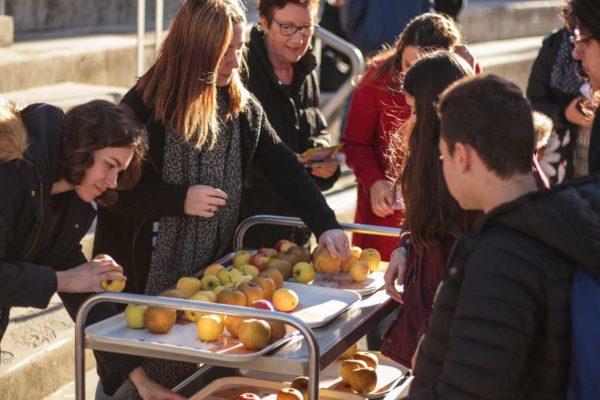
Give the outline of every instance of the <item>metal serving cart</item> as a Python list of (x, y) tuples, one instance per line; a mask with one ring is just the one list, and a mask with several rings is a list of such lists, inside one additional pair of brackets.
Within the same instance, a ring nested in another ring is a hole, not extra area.
[[(345, 312), (325, 326), (312, 329), (301, 319), (285, 313), (213, 303), (201, 303), (189, 300), (121, 293), (104, 293), (93, 296), (82, 305), (77, 316), (75, 334), (75, 370), (76, 399), (81, 400), (85, 399), (85, 365), (84, 350), (87, 349), (198, 363), (236, 369), (256, 370), (274, 374), (305, 375), (309, 377), (309, 399), (317, 399), (319, 387), (319, 372), (334, 361), (349, 347), (356, 342), (397, 306), (382, 289), (355, 303)], [(291, 337), (287, 343), (270, 354), (244, 357), (236, 357), (225, 354), (188, 354), (180, 349), (170, 346), (147, 348), (132, 346), (126, 341), (113, 338), (109, 341), (89, 334), (85, 325), (89, 313), (92, 307), (100, 302), (128, 303), (201, 312), (207, 312), (273, 320), (285, 323), (295, 328), (300, 333)], [(237, 228), (234, 239), (234, 247), (240, 250), (243, 246), (243, 237), (250, 227), (257, 224), (270, 224), (302, 227), (306, 226), (299, 218), (264, 215), (257, 215), (242, 222)], [(349, 232), (388, 236), (399, 236), (401, 229), (357, 224), (341, 223), (342, 229)], [(190, 378), (186, 382), (198, 377), (207, 371), (206, 365)], [(221, 263), (231, 262), (232, 254), (217, 261)]]

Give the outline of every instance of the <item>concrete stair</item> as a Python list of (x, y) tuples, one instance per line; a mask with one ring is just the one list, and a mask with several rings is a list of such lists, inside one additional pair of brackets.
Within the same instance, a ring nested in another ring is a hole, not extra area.
[[(125, 4), (119, 0), (108, 0), (104, 2), (82, 2), (78, 0), (7, 0), (7, 13), (19, 9), (15, 16), (15, 43), (6, 47), (0, 47), (0, 95), (22, 104), (41, 101), (53, 103), (65, 108), (95, 98), (117, 101), (135, 81), (135, 36), (132, 32), (134, 17), (131, 5), (116, 7), (114, 2)], [(2, 361), (0, 365), (0, 398), (13, 400), (46, 398), (52, 400), (74, 398), (73, 374), (73, 324), (56, 297), (48, 310), (14, 309), (7, 335), (2, 344)], [(541, 1), (517, 1), (469, 0), (469, 8), (461, 17), (463, 30), (473, 52), (486, 72), (493, 72), (512, 80), (525, 88), (531, 65), (540, 47), (543, 36), (561, 25), (557, 12), (563, 0)], [(354, 177), (347, 172), (327, 195), (327, 201), (343, 221), (352, 222), (356, 198)], [(76, 7), (63, 17), (52, 14), (45, 23), (40, 10), (34, 15), (26, 15), (27, 7), (40, 8), (51, 7), (51, 3), (63, 7)], [(153, 57), (153, 35), (149, 32), (145, 40), (146, 66)], [(95, 373), (93, 369), (87, 375), (87, 399), (94, 394)], [(91, 232), (83, 243), (88, 252), (93, 238)], [(167, 7), (176, 7), (177, 0), (166, 0)], [(0, 15), (0, 44), (2, 39), (3, 19)], [(88, 356), (87, 366), (93, 368), (93, 358)], [(91, 14), (81, 18), (81, 23), (73, 25), (82, 14)], [(153, 2), (148, 2), (147, 9), (153, 9)], [(120, 18), (108, 18), (108, 15), (120, 15)]]

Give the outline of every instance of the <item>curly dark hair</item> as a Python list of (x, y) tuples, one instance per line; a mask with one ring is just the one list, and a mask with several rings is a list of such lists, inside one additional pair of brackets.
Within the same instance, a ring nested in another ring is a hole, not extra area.
[(63, 119), (63, 134), (58, 163), (58, 175), (57, 180), (64, 179), (72, 185), (79, 185), (84, 178), (86, 170), (94, 164), (93, 152), (107, 147), (134, 147), (134, 155), (127, 169), (119, 174), (118, 189), (128, 189), (137, 183), (141, 174), (141, 164), (147, 148), (146, 130), (136, 119), (132, 112), (127, 106), (117, 105), (105, 100), (94, 100), (75, 107), (66, 112)]
[(260, 0), (258, 7), (259, 13), (260, 16), (265, 18), (270, 25), (273, 19), (274, 10), (284, 8), (287, 4), (291, 3), (300, 5), (306, 7), (312, 6), (315, 11), (319, 9), (319, 0)]
[(597, 0), (567, 0), (562, 11), (563, 20), (565, 21), (565, 25), (571, 30), (577, 25), (588, 30), (596, 40), (600, 40), (600, 2)]

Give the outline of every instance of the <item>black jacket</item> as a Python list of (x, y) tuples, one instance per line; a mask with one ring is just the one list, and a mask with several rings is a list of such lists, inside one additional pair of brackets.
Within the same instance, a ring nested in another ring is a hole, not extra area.
[[(543, 113), (553, 120), (554, 128), (562, 143), (565, 133), (570, 132), (570, 140), (561, 151), (562, 155), (567, 161), (565, 178), (570, 179), (573, 175), (573, 158), (575, 145), (577, 138), (578, 129), (577, 125), (572, 124), (566, 119), (565, 111), (570, 102), (576, 97), (580, 95), (579, 92), (568, 93), (551, 86), (551, 75), (563, 38), (566, 33), (561, 29), (551, 34), (544, 39), (542, 46), (536, 59), (533, 64), (529, 78), (527, 89), (527, 96), (531, 102), (532, 106), (535, 110)], [(573, 75), (577, 72), (573, 70)]]
[[(3, 155), (10, 150), (6, 147), (0, 148), (0, 180), (2, 187), (0, 191), (0, 302), (3, 324), (8, 322), (9, 308), (13, 306), (45, 308), (56, 291), (57, 283), (55, 271), (66, 270), (87, 262), (82, 252), (80, 242), (90, 227), (96, 214), (94, 208), (88, 203), (84, 202), (72, 191), (61, 194), (64, 210), (58, 221), (52, 218), (53, 199), (50, 193), (56, 178), (58, 156), (61, 143), (63, 114), (61, 110), (52, 106), (39, 104), (30, 106), (19, 112), (25, 129), (16, 129), (12, 135), (27, 135), (29, 145), (21, 160), (3, 161)], [(95, 352), (99, 373), (103, 383), (110, 390), (116, 388), (122, 381), (122, 369), (131, 362), (128, 358), (101, 352)], [(71, 318), (75, 319), (79, 307), (92, 293), (59, 294)], [(113, 304), (103, 303), (93, 308), (89, 315), (88, 324), (94, 323), (116, 314)]]
[[(276, 76), (265, 47), (263, 34), (255, 27), (251, 30), (247, 62), (248, 70), (248, 79), (247, 86), (261, 104), (272, 127), (282, 141), (293, 151), (299, 154), (311, 148), (330, 146), (330, 137), (325, 119), (319, 109), (319, 88), (315, 69), (317, 65), (315, 56), (309, 50), (294, 66), (294, 78), (289, 88), (284, 87)], [(251, 168), (245, 182), (245, 203), (243, 213), (245, 218), (258, 214), (270, 214), (291, 216), (295, 215), (292, 208), (269, 182), (258, 168)], [(276, 241), (283, 238), (291, 239), (292, 229), (280, 227), (262, 225), (251, 228), (245, 241), (250, 247), (268, 246), (273, 247)], [(335, 174), (327, 179), (311, 176), (321, 190), (330, 189), (340, 176), (339, 167)]]
[[(144, 104), (138, 91), (134, 87), (124, 97), (123, 102), (132, 108), (139, 120), (146, 123), (149, 139), (149, 152), (143, 164), (141, 180), (132, 190), (118, 192), (118, 202), (106, 208), (99, 208), (93, 253), (108, 253), (122, 265), (128, 278), (126, 292), (144, 293), (152, 248), (152, 223), (164, 216), (184, 216), (184, 203), (188, 187), (161, 182), (163, 162), (165, 128), (161, 123), (154, 121), (152, 108)], [(254, 166), (260, 169), (282, 196), (292, 207), (317, 236), (329, 229), (340, 228), (333, 212), (327, 205), (319, 190), (295, 156), (274, 133), (262, 109), (254, 99), (250, 98), (245, 109), (239, 116), (242, 139), (242, 176), (246, 177), (250, 168)], [(246, 199), (242, 198), (242, 208)]]
[(419, 350), (410, 398), (421, 399), (564, 399), (570, 366), (570, 294), (572, 273), (575, 265), (581, 266), (595, 276), (600, 276), (600, 178), (588, 177), (546, 191), (530, 194), (500, 206), (488, 213), (475, 232), (459, 239), (450, 261), (448, 276), (435, 303), (430, 328)]
[(589, 174), (600, 172), (600, 106), (596, 111), (593, 123), (590, 139), (590, 144), (588, 156), (589, 170)]

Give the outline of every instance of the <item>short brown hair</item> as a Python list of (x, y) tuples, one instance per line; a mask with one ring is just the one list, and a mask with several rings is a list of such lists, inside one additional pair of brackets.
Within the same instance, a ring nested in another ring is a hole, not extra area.
[(132, 187), (139, 179), (141, 171), (141, 165), (147, 146), (146, 132), (144, 126), (139, 123), (129, 108), (103, 100), (94, 100), (75, 107), (66, 112), (63, 119), (63, 135), (60, 148), (58, 179), (64, 179), (72, 185), (79, 185), (84, 177), (85, 171), (94, 164), (93, 152), (106, 147), (133, 147), (134, 155), (127, 169), (120, 174), (118, 182), (118, 189), (126, 189)]
[(498, 76), (490, 74), (461, 79), (443, 92), (438, 103), (438, 113), (440, 120), (440, 135), (447, 143), (451, 155), (457, 142), (469, 145), (474, 148), (487, 167), (501, 178), (508, 178), (516, 174), (523, 174), (531, 171), (531, 165), (535, 148), (535, 138), (531, 106), (518, 86)]
[(297, 4), (304, 7), (313, 7), (314, 11), (318, 11), (319, 5), (319, 0), (260, 0), (258, 7), (259, 13), (260, 16), (265, 18), (270, 26), (272, 22), (275, 8), (279, 9), (283, 8), (290, 3)]

